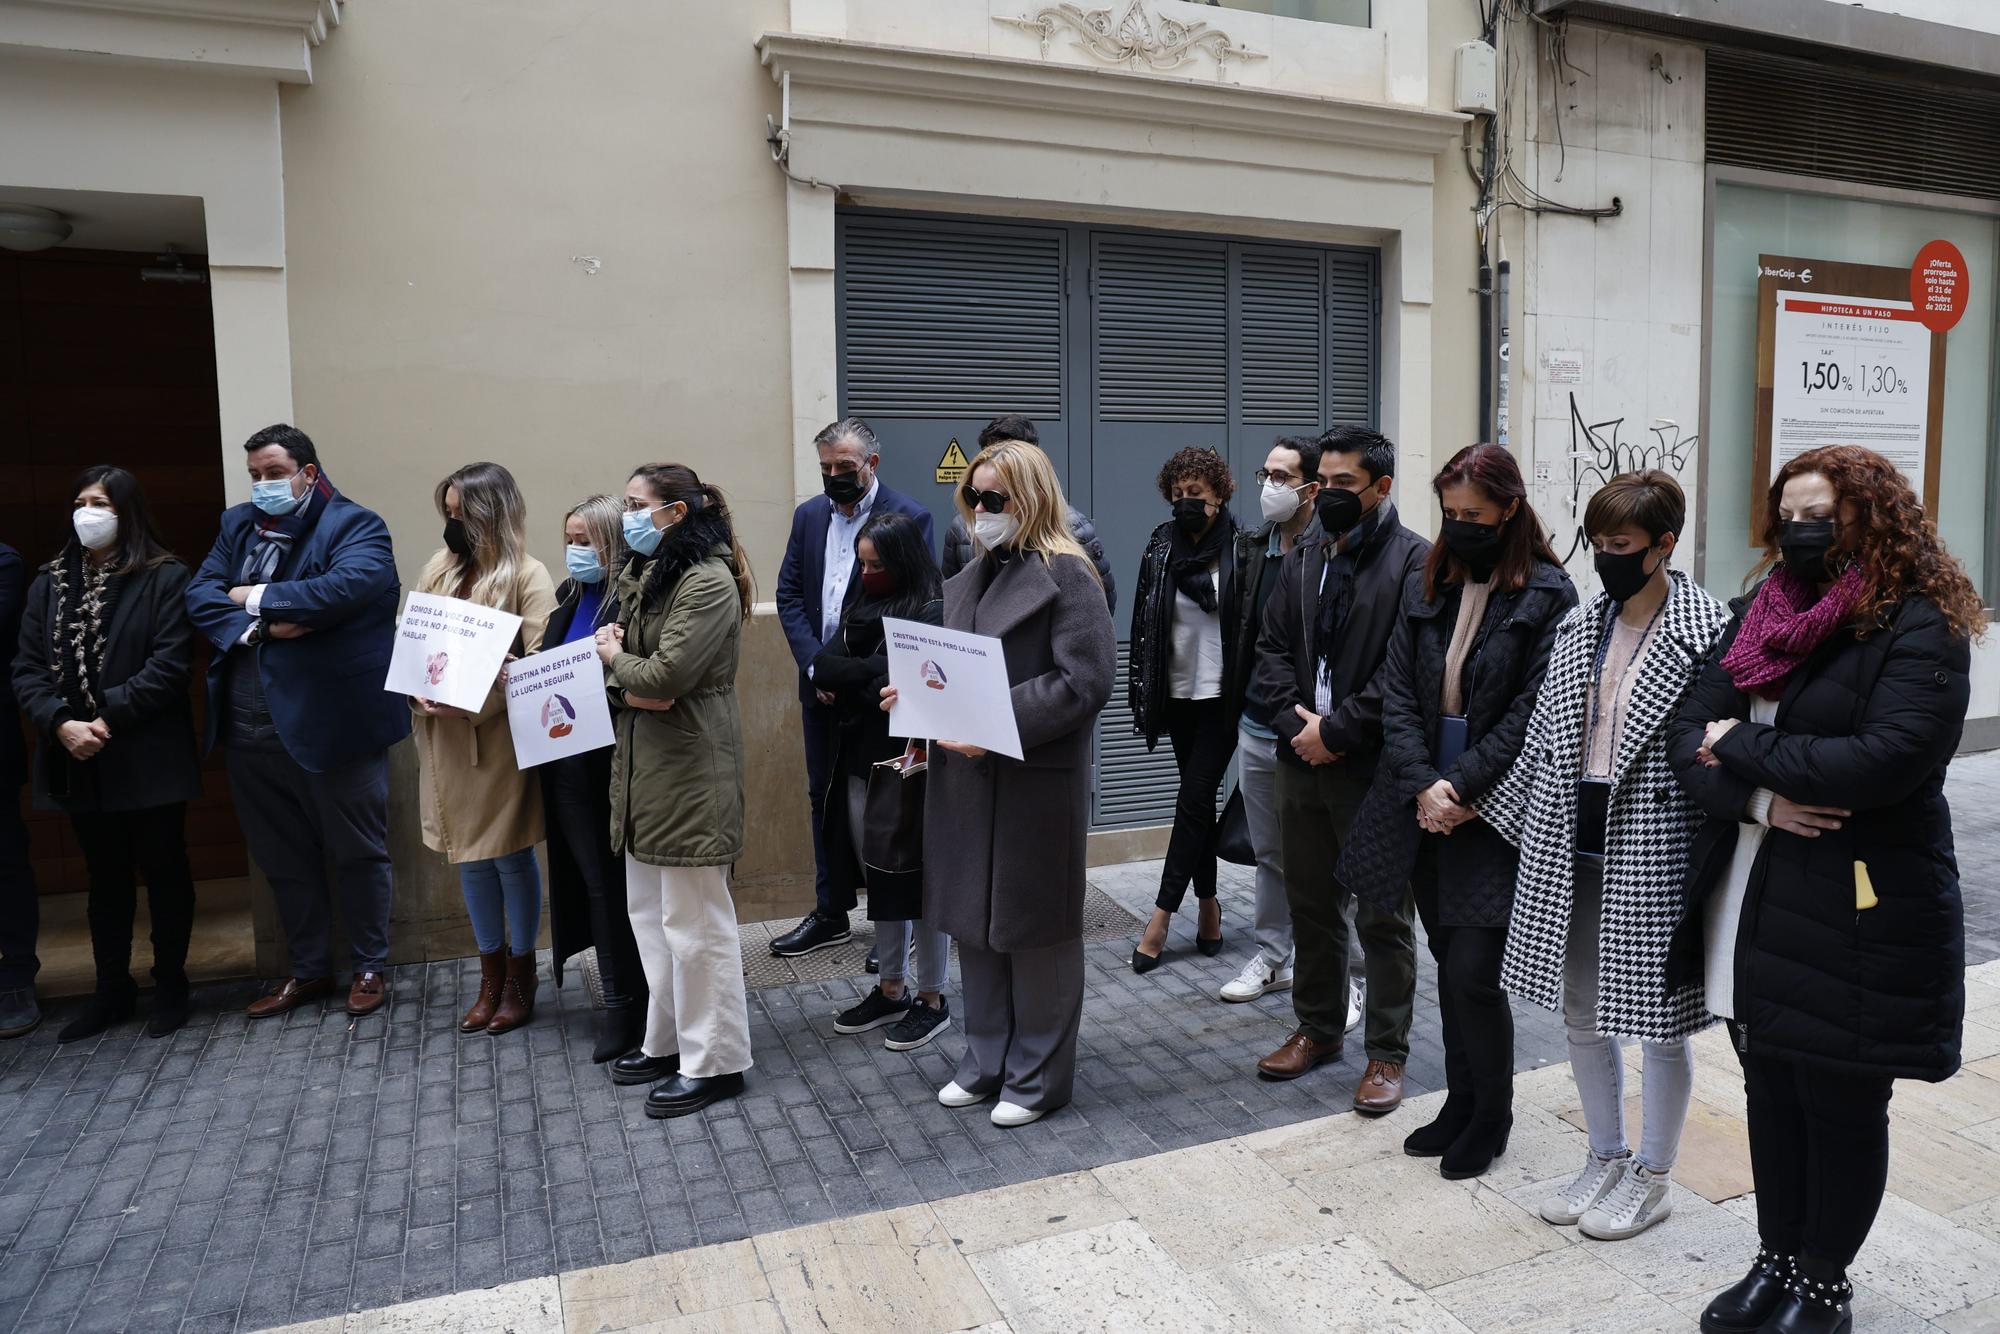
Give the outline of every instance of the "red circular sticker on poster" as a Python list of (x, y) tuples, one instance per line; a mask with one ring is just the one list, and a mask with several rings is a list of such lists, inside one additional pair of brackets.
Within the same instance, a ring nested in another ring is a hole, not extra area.
[(1967, 273), (1965, 258), (1954, 244), (1941, 239), (1926, 244), (1917, 255), (1911, 270), (1911, 298), (1917, 318), (1932, 332), (1943, 333), (1954, 327), (1965, 313), (1967, 297)]

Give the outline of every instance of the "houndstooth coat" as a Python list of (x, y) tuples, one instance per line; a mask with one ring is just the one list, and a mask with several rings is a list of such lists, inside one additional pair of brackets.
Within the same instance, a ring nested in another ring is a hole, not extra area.
[[(1666, 758), (1666, 728), (1730, 616), (1726, 607), (1676, 571), (1658, 629), (1640, 670), (1614, 760), (1607, 828), (1596, 1031), (1659, 1041), (1683, 1039), (1710, 1023), (1699, 981), (1669, 994), (1664, 977), (1668, 948), (1680, 914), (1688, 848), (1703, 816), (1684, 794)], [(1560, 1013), (1574, 883), (1575, 781), (1582, 771), (1589, 683), (1599, 636), (1612, 604), (1602, 593), (1571, 612), (1559, 630), (1521, 754), (1505, 777), (1477, 803), (1481, 816), (1520, 851), (1519, 883), (1505, 950), (1502, 983), (1512, 992)]]

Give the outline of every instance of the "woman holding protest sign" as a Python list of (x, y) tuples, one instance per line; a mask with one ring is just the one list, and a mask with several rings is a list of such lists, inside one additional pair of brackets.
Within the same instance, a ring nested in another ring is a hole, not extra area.
[[(534, 953), (540, 918), (540, 874), (533, 850), (545, 833), (536, 773), (517, 768), (507, 714), (503, 671), (476, 712), (413, 696), (424, 842), (456, 865), (482, 964), (477, 998), (460, 1021), (460, 1032), (503, 1033), (531, 1019), (536, 988)], [(557, 599), (547, 568), (526, 553), (525, 505), (512, 474), (501, 465), (481, 462), (462, 467), (437, 484), (434, 503), (445, 521), (444, 546), (426, 563), (417, 591), (462, 599), (522, 618), (513, 655), (538, 652)]]

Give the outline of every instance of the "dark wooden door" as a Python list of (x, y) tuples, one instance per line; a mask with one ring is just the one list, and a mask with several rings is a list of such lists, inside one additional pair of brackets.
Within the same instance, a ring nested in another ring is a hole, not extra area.
[[(228, 491), (222, 467), (212, 315), (207, 285), (141, 282), (140, 269), (155, 263), (151, 254), (58, 249), (32, 254), (0, 253), (0, 537), (38, 567), (67, 540), (70, 488), (78, 471), (95, 463), (117, 463), (138, 475), (166, 543), (191, 566), (197, 566), (211, 544)], [(189, 812), (190, 857), (198, 880), (245, 874), (245, 850), (218, 757), (205, 767), (204, 796)], [(65, 818), (30, 810), (29, 820), (37, 883), (44, 895), (86, 888), (82, 857)], [(192, 689), (198, 720), (205, 714), (205, 656), (197, 661)]]

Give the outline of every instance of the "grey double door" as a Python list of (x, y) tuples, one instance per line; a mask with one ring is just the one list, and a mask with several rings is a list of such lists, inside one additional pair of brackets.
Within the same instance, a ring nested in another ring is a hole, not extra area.
[(1100, 828), (1160, 823), (1171, 817), (1175, 771), (1165, 742), (1149, 756), (1126, 707), (1124, 653), (1139, 562), (1148, 536), (1169, 515), (1155, 482), (1164, 459), (1184, 445), (1208, 446), (1224, 453), (1238, 482), (1233, 509), (1240, 523), (1259, 523), (1254, 476), (1276, 435), (1316, 433), (1335, 421), (1371, 424), (1376, 420), (1378, 252), (1064, 224), (1016, 223), (850, 210), (840, 214), (836, 265), (841, 411), (867, 418), (881, 436), (887, 484), (929, 504), (941, 536), (952, 521), (956, 458), (975, 454), (978, 431), (991, 417), (1014, 411), (1031, 417), (1074, 505), (1093, 517), (1118, 583), (1119, 683), (1099, 727), (1093, 821)]

